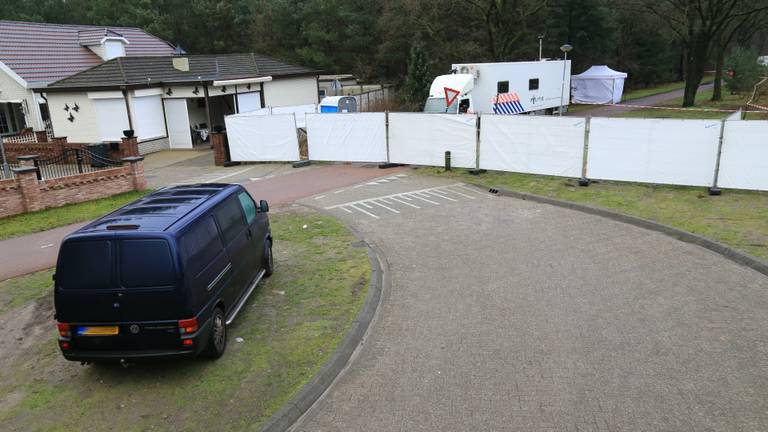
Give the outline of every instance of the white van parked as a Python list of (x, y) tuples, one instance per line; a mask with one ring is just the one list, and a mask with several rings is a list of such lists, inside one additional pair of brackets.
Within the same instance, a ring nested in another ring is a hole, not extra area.
[(452, 64), (452, 74), (438, 76), (433, 82), (424, 109), (425, 113), (479, 113), (518, 114), (525, 113), (550, 114), (562, 106), (567, 107), (569, 100), (571, 68), (570, 60), (493, 63)]

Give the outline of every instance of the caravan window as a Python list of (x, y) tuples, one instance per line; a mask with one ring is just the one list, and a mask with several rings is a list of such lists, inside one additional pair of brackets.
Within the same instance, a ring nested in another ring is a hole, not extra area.
[(538, 90), (539, 88), (539, 78), (529, 79), (529, 90)]
[(504, 94), (509, 93), (509, 81), (501, 81), (497, 82), (497, 94)]

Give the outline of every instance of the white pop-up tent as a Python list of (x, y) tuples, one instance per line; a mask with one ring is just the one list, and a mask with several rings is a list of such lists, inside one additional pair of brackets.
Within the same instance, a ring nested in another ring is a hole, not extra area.
[(621, 100), (624, 84), (627, 74), (613, 70), (605, 65), (591, 66), (587, 71), (571, 77), (572, 95), (572, 103), (619, 103)]

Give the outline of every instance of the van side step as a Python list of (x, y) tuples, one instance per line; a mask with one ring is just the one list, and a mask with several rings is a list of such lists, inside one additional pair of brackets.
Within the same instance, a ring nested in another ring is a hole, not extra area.
[(265, 270), (263, 268), (257, 275), (245, 294), (241, 298), (237, 305), (233, 310), (230, 317), (226, 321), (225, 325), (229, 325), (232, 323), (239, 312), (265, 274)]

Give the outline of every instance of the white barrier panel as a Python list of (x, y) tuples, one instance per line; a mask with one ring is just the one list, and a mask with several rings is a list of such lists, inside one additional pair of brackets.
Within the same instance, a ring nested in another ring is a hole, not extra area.
[(716, 162), (720, 124), (719, 120), (628, 119), (610, 118), (593, 118), (591, 122), (588, 152), (588, 178), (599, 179), (696, 186), (711, 186)]
[(275, 107), (271, 107), (271, 114), (288, 114), (293, 113), (296, 117), (296, 128), (306, 128), (305, 119), (305, 114), (313, 113), (317, 113), (317, 105), (313, 104), (308, 104), (306, 105), (287, 106)]
[(342, 114), (308, 114), (306, 120), (308, 141), (309, 159), (319, 161), (377, 162), (385, 162), (387, 157), (386, 152), (386, 146), (385, 113), (346, 113)]
[(444, 151), (451, 151), (452, 166), (458, 167), (475, 168), (476, 164), (476, 115), (402, 113), (389, 113), (389, 140), (390, 162), (395, 163), (421, 165), (444, 166)]
[(263, 115), (248, 113), (225, 116), (225, 121), (230, 151), (231, 161), (247, 162), (268, 161), (299, 161), (299, 149), (295, 123), (293, 114)]
[(585, 122), (584, 118), (570, 117), (483, 115), (481, 119), (480, 150), (480, 168), (494, 170), (571, 177), (580, 177), (582, 168)]
[(768, 190), (768, 121), (728, 121), (724, 131), (724, 139), (722, 148), (718, 186), (728, 188), (734, 188), (758, 190)]

